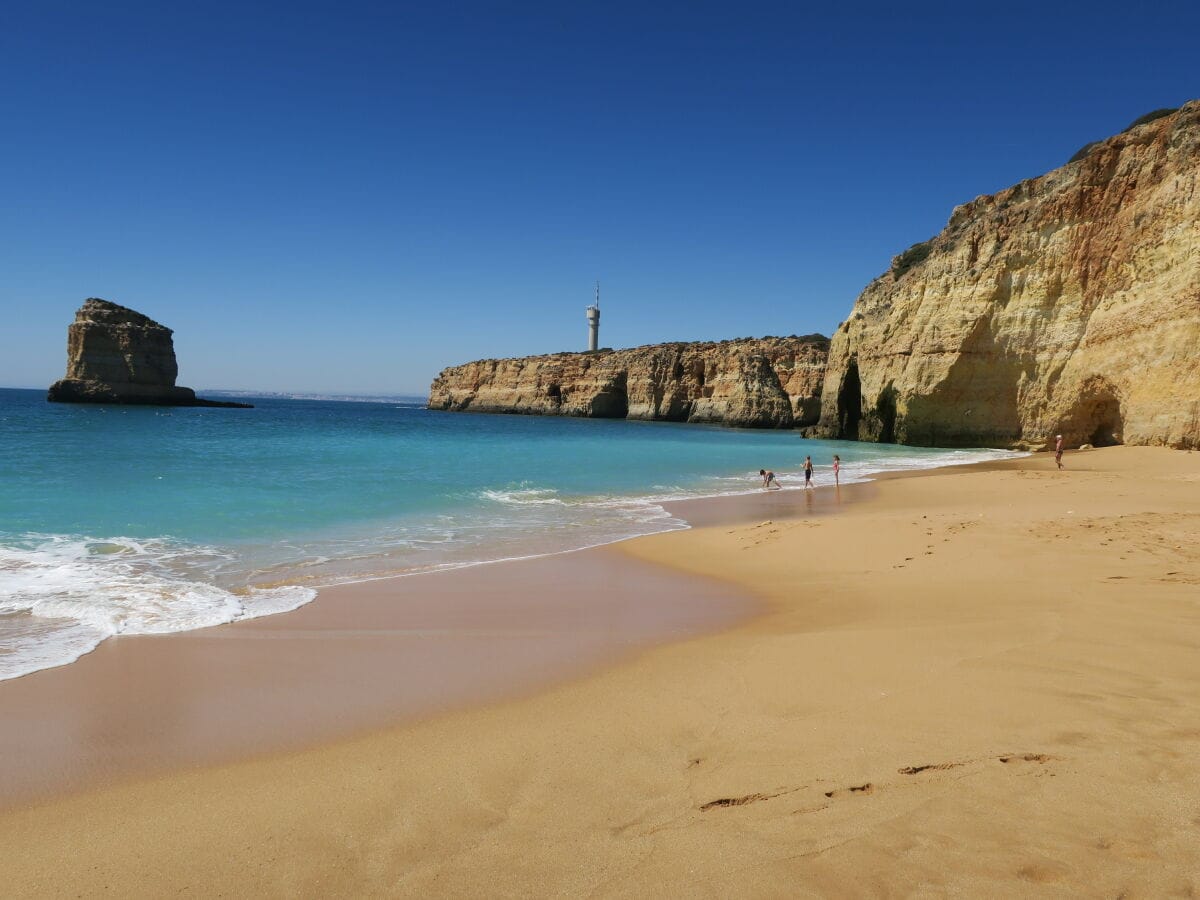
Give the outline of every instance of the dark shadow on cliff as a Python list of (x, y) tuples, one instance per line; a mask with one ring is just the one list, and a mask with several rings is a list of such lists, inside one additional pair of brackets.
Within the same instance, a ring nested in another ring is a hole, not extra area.
[(889, 382), (881, 391), (877, 400), (874, 413), (878, 423), (878, 443), (895, 443), (895, 425), (897, 414), (897, 392), (892, 382)]
[(597, 418), (627, 418), (629, 407), (627, 388), (627, 373), (623, 371), (615, 376), (603, 389), (592, 398), (589, 407), (589, 416)]
[(997, 345), (992, 325), (994, 312), (1007, 303), (1011, 282), (1007, 279), (998, 288), (985, 313), (978, 318), (942, 381), (929, 393), (909, 398), (905, 414), (895, 416), (895, 440), (901, 443), (923, 446), (1012, 446), (1022, 439), (1022, 429), (1019, 402), (1019, 388), (1023, 378), (1035, 369), (1032, 353), (1016, 355)]
[(1065, 443), (1069, 446), (1089, 443), (1097, 447), (1123, 444), (1124, 421), (1119, 395), (1112, 383), (1102, 376), (1092, 376), (1080, 384), (1076, 398), (1066, 406), (1067, 411), (1061, 418), (1056, 430), (1064, 435)]
[(857, 359), (851, 357), (838, 391), (837, 400), (837, 431), (836, 438), (846, 440), (858, 440), (862, 408), (861, 383)]

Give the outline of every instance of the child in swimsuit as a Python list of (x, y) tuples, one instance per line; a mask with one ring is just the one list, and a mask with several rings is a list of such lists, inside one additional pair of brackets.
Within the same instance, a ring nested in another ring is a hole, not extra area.
[(774, 472), (766, 470), (760, 469), (760, 475), (763, 479), (763, 489), (771, 489), (772, 485), (776, 488), (780, 488)]
[(812, 487), (811, 480), (812, 482), (813, 466), (811, 456), (807, 456), (804, 464), (805, 484), (806, 487)]

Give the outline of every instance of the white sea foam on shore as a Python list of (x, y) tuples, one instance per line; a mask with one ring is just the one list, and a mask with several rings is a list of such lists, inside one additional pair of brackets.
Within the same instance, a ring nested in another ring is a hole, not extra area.
[(164, 541), (137, 541), (121, 538), (98, 541), (62, 536), (26, 536), (21, 540), (0, 544), (0, 680), (17, 677), (44, 668), (69, 663), (96, 648), (105, 638), (119, 634), (156, 634), (183, 631), (292, 610), (312, 600), (317, 593), (309, 587), (250, 588), (236, 593), (195, 577), (204, 562), (224, 562), (223, 555), (207, 548), (190, 548)]

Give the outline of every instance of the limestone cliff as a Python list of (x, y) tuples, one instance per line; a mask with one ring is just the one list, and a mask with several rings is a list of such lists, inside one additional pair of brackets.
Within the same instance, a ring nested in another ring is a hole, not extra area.
[(479, 361), (445, 369), (431, 386), (429, 408), (441, 410), (537, 414), (715, 423), (743, 427), (790, 427), (816, 424), (820, 408), (820, 392), (829, 340), (818, 334), (805, 337), (742, 339), (713, 343), (670, 343), (617, 351), (604, 350), (593, 353), (563, 353), (533, 357)]
[(825, 436), (931, 445), (1045, 446), (1060, 432), (1068, 445), (1120, 443), (1200, 446), (1200, 100), (1195, 102), (1083, 149), (1067, 166), (956, 208), (942, 233), (896, 257), (890, 270), (867, 286), (832, 340), (818, 432)]
[(148, 405), (247, 407), (247, 404), (198, 399), (190, 388), (175, 386), (178, 368), (173, 345), (172, 330), (137, 312), (106, 300), (90, 297), (77, 312), (75, 320), (68, 328), (68, 360), (66, 376), (49, 388), (48, 400), (55, 402), (140, 404)]

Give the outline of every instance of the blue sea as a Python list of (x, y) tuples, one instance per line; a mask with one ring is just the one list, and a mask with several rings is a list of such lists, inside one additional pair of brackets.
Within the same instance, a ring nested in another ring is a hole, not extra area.
[(51, 405), (42, 391), (0, 390), (0, 680), (71, 662), (110, 636), (180, 631), (290, 610), (311, 600), (322, 585), (572, 550), (685, 526), (662, 507), (664, 501), (758, 490), (758, 468), (774, 468), (787, 490), (797, 486), (804, 456), (814, 456), (817, 484), (832, 482), (829, 466), (834, 452), (843, 459), (843, 483), (864, 480), (882, 471), (925, 468), (1009, 456), (1003, 451), (929, 449), (802, 439), (796, 432), (750, 431), (703, 426), (602, 420), (458, 414), (426, 411), (421, 398), (380, 399), (256, 397), (254, 410)]

